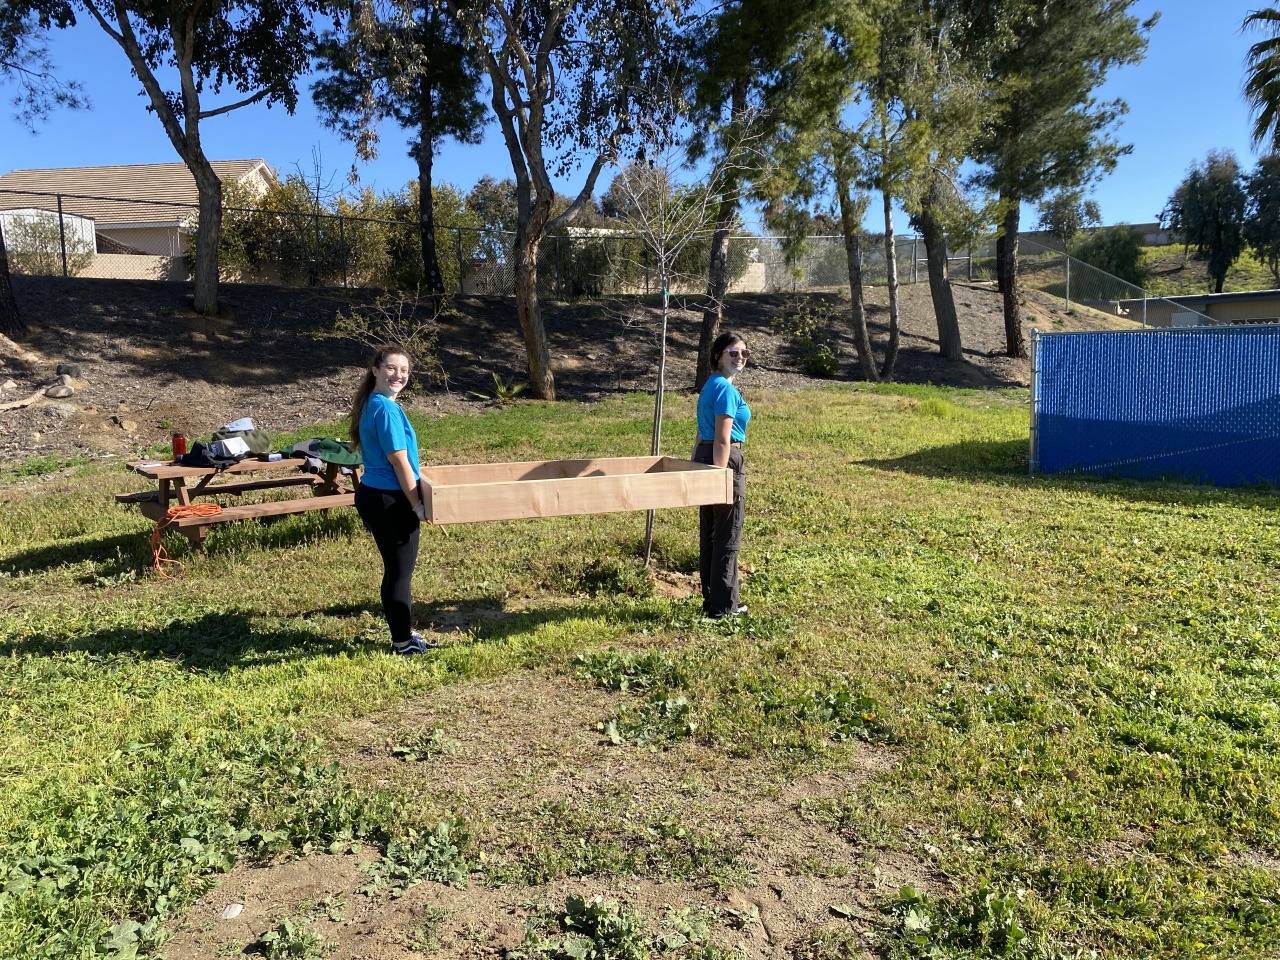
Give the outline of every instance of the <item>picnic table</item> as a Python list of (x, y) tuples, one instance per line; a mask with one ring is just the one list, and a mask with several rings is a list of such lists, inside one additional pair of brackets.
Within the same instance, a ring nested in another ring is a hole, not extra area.
[[(339, 465), (326, 463), (320, 474), (299, 472), (305, 459), (288, 457), (273, 461), (248, 458), (222, 468), (189, 466), (173, 462), (141, 461), (129, 463), (130, 470), (156, 483), (155, 489), (116, 495), (117, 503), (137, 505), (144, 516), (156, 521), (166, 520), (168, 526), (184, 534), (196, 548), (202, 547), (209, 525), (238, 520), (278, 516), (354, 505), (354, 490), (359, 481), (358, 472), (350, 474), (350, 487), (345, 489)], [(265, 502), (223, 505), (221, 511), (212, 515), (170, 516), (170, 507), (192, 506), (195, 499), (284, 489), (294, 490), (299, 496)]]

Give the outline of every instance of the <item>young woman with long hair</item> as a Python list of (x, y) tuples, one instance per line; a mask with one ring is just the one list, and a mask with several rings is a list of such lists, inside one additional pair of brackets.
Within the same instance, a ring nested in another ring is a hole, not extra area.
[(412, 579), (418, 553), (420, 525), (425, 513), (419, 489), (420, 464), (416, 433), (395, 399), (408, 383), (411, 372), (411, 361), (402, 346), (391, 344), (378, 349), (354, 397), (350, 417), (350, 436), (363, 458), (363, 473), (355, 495), (355, 505), (363, 523), (373, 536), (384, 565), (381, 599), (394, 654), (411, 655), (425, 652), (431, 647), (412, 627)]

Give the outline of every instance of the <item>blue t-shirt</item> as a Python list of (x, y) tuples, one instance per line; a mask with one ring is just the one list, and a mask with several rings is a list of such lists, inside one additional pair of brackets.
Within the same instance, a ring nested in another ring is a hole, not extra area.
[(361, 482), (378, 490), (399, 490), (400, 484), (387, 455), (398, 450), (407, 450), (415, 478), (419, 476), (419, 454), (415, 432), (403, 410), (388, 396), (376, 392), (371, 394), (362, 411), (359, 425), (360, 443), (364, 466)]
[(699, 439), (714, 440), (716, 419), (722, 415), (732, 416), (731, 440), (742, 442), (746, 440), (746, 427), (751, 415), (750, 408), (737, 388), (721, 374), (714, 372), (704, 385), (700, 393), (697, 406), (697, 422)]

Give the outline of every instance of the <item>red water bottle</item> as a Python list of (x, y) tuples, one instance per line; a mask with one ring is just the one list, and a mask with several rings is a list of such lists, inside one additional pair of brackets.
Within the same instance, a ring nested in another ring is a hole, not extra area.
[(187, 452), (187, 443), (185, 435), (181, 433), (174, 433), (172, 436), (172, 451), (173, 459), (176, 460)]

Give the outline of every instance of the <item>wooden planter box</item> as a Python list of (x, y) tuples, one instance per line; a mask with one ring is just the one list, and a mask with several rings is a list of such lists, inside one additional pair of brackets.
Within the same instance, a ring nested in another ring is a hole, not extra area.
[(426, 515), (434, 524), (445, 524), (669, 508), (733, 502), (733, 476), (731, 470), (668, 457), (619, 458), (434, 466), (422, 468), (421, 485)]

